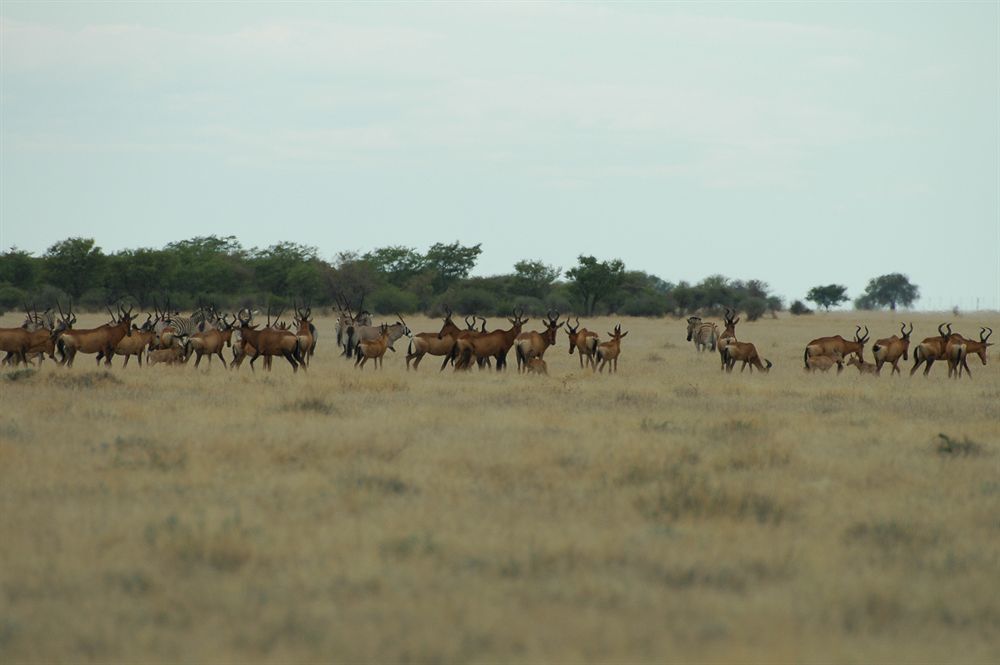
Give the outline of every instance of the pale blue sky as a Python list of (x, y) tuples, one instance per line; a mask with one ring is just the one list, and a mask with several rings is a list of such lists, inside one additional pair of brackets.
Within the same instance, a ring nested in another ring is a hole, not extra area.
[(539, 258), (567, 269), (581, 253), (616, 259), (669, 280), (698, 280), (711, 273), (766, 280), (786, 298), (799, 298), (813, 285), (839, 281), (856, 296), (872, 275), (905, 271), (923, 290), (922, 308), (1000, 307), (1000, 17), (997, 3), (656, 3), (616, 4), (218, 3), (4, 3), (0, 5), (2, 46), (0, 244), (39, 252), (69, 235), (93, 236), (105, 250), (149, 246), (203, 234), (236, 235), (248, 247), (290, 240), (316, 245), (327, 259), (342, 250), (401, 244), (423, 249), (435, 241), (483, 242), (479, 274), (506, 272), (520, 258)]

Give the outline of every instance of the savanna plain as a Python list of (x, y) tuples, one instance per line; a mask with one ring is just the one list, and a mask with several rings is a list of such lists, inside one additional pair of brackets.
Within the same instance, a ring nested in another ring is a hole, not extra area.
[[(665, 662), (1000, 662), (1000, 367), (970, 358), (974, 379), (948, 380), (946, 366), (936, 365), (928, 378), (890, 375), (804, 374), (801, 350), (811, 338), (828, 334), (853, 335), (855, 321), (869, 325), (873, 340), (899, 331), (899, 315), (852, 312), (741, 322), (736, 332), (775, 364), (770, 374), (721, 373), (718, 353), (695, 353), (682, 319), (627, 319), (618, 375), (594, 375), (569, 354), (565, 332), (546, 355), (550, 377), (517, 375), (512, 353), (507, 373), (437, 371), (440, 362), (428, 356), (418, 372), (405, 372), (403, 339), (379, 371), (360, 372), (335, 354), (332, 318), (319, 318), (319, 351), (305, 374), (276, 359), (273, 372), (187, 366), (95, 369), (92, 356), (80, 356), (72, 370), (45, 363), (37, 373), (3, 371), (0, 387), (0, 662)], [(1000, 330), (1000, 315), (950, 316), (956, 330), (976, 339), (981, 324)], [(943, 315), (904, 315), (915, 323), (914, 343), (933, 334)], [(407, 319), (414, 331), (437, 331), (441, 320)], [(604, 334), (618, 321), (601, 319), (583, 322)], [(82, 316), (78, 327), (104, 320)], [(0, 326), (19, 325), (10, 314)]]

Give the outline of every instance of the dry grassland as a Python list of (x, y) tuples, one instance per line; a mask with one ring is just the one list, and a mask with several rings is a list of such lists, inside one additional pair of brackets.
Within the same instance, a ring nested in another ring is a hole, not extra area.
[[(33, 375), (5, 373), (0, 384), (0, 662), (303, 662), (307, 661), (488, 662), (1000, 662), (1000, 368), (971, 359), (974, 381), (950, 382), (939, 364), (928, 378), (802, 373), (803, 344), (819, 334), (852, 333), (854, 316), (841, 314), (741, 323), (737, 332), (776, 364), (770, 375), (720, 375), (718, 354), (696, 355), (681, 320), (628, 320), (618, 376), (581, 372), (563, 334), (547, 356), (551, 377), (440, 372), (428, 356), (419, 373), (405, 373), (402, 352), (387, 357), (385, 372), (358, 372), (334, 355), (331, 318), (320, 320), (320, 351), (309, 374), (294, 375), (283, 360), (272, 373), (164, 366), (96, 371), (86, 355), (69, 371), (47, 364)], [(958, 318), (956, 329), (973, 336), (981, 323), (1000, 330), (1000, 316)], [(899, 330), (894, 318), (866, 315), (874, 340)], [(915, 342), (934, 333), (939, 317), (915, 316)], [(414, 330), (437, 330), (440, 323), (413, 319)]]

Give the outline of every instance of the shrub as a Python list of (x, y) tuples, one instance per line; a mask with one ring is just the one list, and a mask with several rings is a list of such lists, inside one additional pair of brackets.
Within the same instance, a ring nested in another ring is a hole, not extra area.
[(795, 300), (790, 307), (789, 310), (793, 315), (804, 315), (811, 314), (814, 312), (800, 300)]

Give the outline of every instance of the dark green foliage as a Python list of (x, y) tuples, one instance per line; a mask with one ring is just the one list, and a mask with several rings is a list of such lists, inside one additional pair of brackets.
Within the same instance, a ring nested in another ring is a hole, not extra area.
[(834, 284), (813, 287), (807, 294), (805, 299), (815, 303), (819, 307), (824, 307), (828, 312), (831, 306), (836, 306), (848, 300), (847, 291), (847, 287), (842, 285)]
[(864, 294), (855, 300), (855, 306), (859, 309), (871, 309), (887, 307), (895, 312), (898, 304), (909, 308), (919, 297), (919, 288), (910, 282), (907, 276), (899, 273), (893, 273), (873, 278), (869, 281)]
[(789, 309), (790, 313), (794, 315), (798, 315), (813, 314), (812, 310), (807, 307), (801, 300), (797, 300), (792, 303)]
[(235, 237), (214, 235), (173, 242), (160, 249), (140, 248), (105, 254), (92, 239), (70, 238), (55, 244), (40, 258), (14, 248), (0, 255), (0, 310), (20, 310), (25, 302), (44, 308), (71, 301), (81, 309), (104, 310), (106, 304), (121, 299), (145, 309), (170, 304), (171, 309), (189, 311), (207, 303), (230, 311), (245, 306), (288, 308), (295, 302), (315, 307), (335, 306), (339, 298), (346, 299), (354, 310), (363, 308), (381, 314), (426, 312), (437, 317), (448, 306), (458, 313), (491, 317), (490, 328), (501, 326), (516, 306), (534, 320), (551, 310), (581, 315), (680, 316), (695, 312), (718, 315), (725, 306), (746, 312), (749, 319), (782, 310), (783, 303), (759, 280), (739, 281), (716, 274), (697, 284), (675, 284), (643, 271), (627, 270), (623, 262), (580, 255), (578, 265), (565, 272), (536, 258), (517, 261), (509, 274), (469, 277), (482, 250), (480, 245), (435, 243), (423, 254), (411, 247), (389, 246), (365, 252), (339, 252), (332, 262), (322, 259), (317, 248), (287, 241), (264, 248), (244, 248)]

